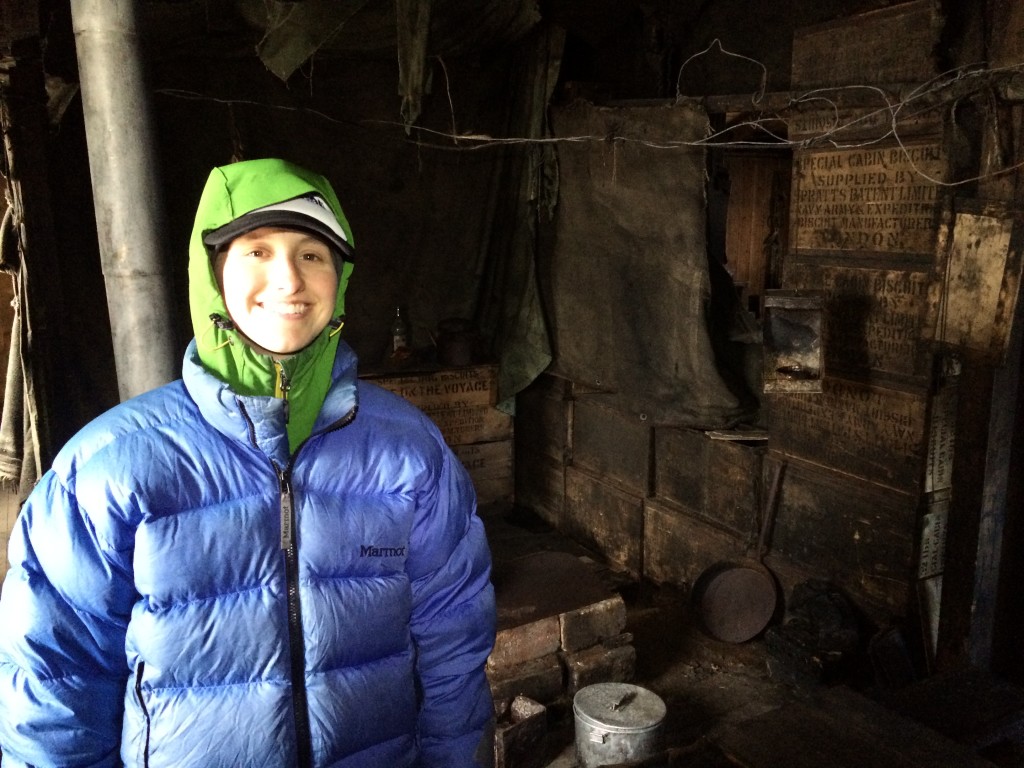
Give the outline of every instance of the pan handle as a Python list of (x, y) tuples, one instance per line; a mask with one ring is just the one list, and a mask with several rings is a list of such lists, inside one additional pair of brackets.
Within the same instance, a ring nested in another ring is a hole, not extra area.
[(785, 459), (780, 459), (776, 464), (768, 497), (763, 510), (757, 548), (757, 560), (762, 562), (766, 552), (766, 543), (769, 531), (773, 524), (781, 489), (783, 476), (786, 463)]

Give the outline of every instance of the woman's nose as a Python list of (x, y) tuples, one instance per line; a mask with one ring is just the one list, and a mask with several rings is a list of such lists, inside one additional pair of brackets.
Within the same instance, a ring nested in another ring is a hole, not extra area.
[(296, 261), (289, 254), (275, 254), (271, 262), (271, 278), (273, 286), (278, 289), (293, 292), (297, 291), (302, 285), (302, 274)]

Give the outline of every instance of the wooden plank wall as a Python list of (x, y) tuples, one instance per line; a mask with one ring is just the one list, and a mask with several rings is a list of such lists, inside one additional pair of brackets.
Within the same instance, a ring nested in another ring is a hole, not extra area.
[[(788, 589), (810, 577), (833, 580), (878, 624), (916, 619), (918, 581), (941, 570), (941, 533), (944, 529), (941, 478), (949, 476), (949, 430), (935, 421), (956, 397), (956, 374), (936, 375), (936, 358), (924, 331), (931, 318), (929, 300), (951, 165), (942, 111), (916, 110), (897, 120), (898, 135), (892, 135), (893, 115), (838, 95), (817, 109), (801, 107), (790, 114), (789, 208), (780, 288), (821, 294), (824, 300), (825, 373), (820, 392), (765, 395), (768, 441), (717, 440), (704, 431), (669, 425), (650, 426), (602, 407), (600, 395), (573, 394), (571, 382), (557, 390), (550, 381), (523, 395), (516, 428), (521, 441), (531, 430), (527, 414), (552, 416), (559, 438), (536, 447), (520, 460), (517, 500), (541, 500), (542, 514), (561, 528), (573, 531), (625, 568), (659, 581), (691, 586), (702, 570), (719, 561), (752, 555), (764, 506), (769, 472), (782, 461), (786, 467), (766, 560)], [(911, 88), (936, 74), (932, 51), (940, 25), (932, 3), (923, 0), (801, 31), (794, 40), (794, 89), (905, 83)], [(768, 181), (777, 168), (778, 155), (730, 153), (730, 202), (726, 237), (729, 268), (750, 296), (763, 293)], [(628, 539), (642, 535), (642, 547)]]
[[(941, 111), (914, 110), (913, 119), (879, 122), (871, 106), (835, 109), (844, 88), (924, 83), (936, 74), (932, 53), (941, 23), (933, 3), (922, 0), (801, 30), (794, 36), (793, 89), (825, 88), (835, 103), (815, 114), (806, 112), (790, 124), (789, 139), (798, 145), (793, 154), (789, 244), (781, 283), (784, 288), (824, 295), (824, 376), (820, 394), (774, 394), (768, 397), (770, 453), (789, 462), (772, 541), (775, 552), (830, 577), (880, 622), (900, 622), (920, 611), (914, 599), (931, 435), (935, 358), (924, 338), (930, 317), (928, 297), (950, 170)], [(818, 141), (825, 133), (836, 141)]]

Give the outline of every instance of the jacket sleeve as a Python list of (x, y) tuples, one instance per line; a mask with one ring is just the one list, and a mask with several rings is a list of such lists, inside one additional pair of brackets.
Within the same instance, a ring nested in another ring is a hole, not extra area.
[(9, 545), (10, 567), (0, 597), (0, 741), (4, 765), (120, 766), (119, 747), (127, 671), (124, 648), (125, 634), (135, 593), (130, 571), (130, 555), (121, 557), (105, 537), (109, 533), (81, 510), (77, 501), (51, 470), (40, 480), (20, 512)]
[(490, 579), (491, 560), (482, 522), (475, 512), (475, 494), (467, 472), (446, 446), (442, 471), (434, 493), (424, 495), (410, 547), (430, 554), (430, 568), (414, 579), (412, 629), (417, 648), (417, 666), (422, 695), (419, 723), (421, 759), (423, 768), (467, 768), (490, 765), (493, 760), (493, 705), (484, 667), (495, 640), (496, 612), (494, 592)]

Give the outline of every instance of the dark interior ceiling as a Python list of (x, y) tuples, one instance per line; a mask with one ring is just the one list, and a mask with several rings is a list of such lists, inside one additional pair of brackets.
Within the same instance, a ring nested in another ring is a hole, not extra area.
[[(773, 2), (740, 0), (520, 0), (434, 0), (430, 5), (426, 55), (444, 57), (481, 56), (514, 42), (542, 19), (567, 30), (566, 80), (601, 83), (605, 94), (614, 98), (659, 98), (675, 96), (677, 76), (681, 90), (692, 95), (739, 93), (758, 89), (762, 69), (739, 58), (716, 62), (709, 49), (717, 39), (722, 49), (765, 65), (768, 90), (788, 90), (791, 41), (793, 29), (896, 4), (887, 0), (781, 0)], [(410, 26), (417, 2), (369, 2), (365, 0), (151, 0), (143, 5), (142, 22), (148, 56), (156, 58), (193, 57), (228, 57), (260, 55), (265, 64), (285, 47), (309, 52), (314, 63), (317, 57), (393, 57), (401, 33), (396, 8), (401, 8), (405, 27)], [(289, 63), (283, 70), (267, 65), (285, 80), (290, 76)]]

